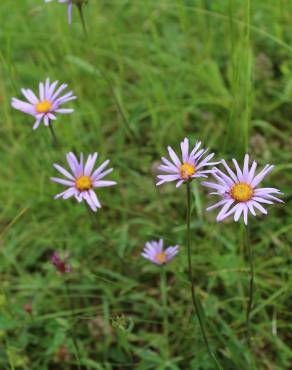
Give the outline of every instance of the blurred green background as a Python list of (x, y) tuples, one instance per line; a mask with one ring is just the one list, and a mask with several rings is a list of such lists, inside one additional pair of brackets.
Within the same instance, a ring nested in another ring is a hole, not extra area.
[[(193, 142), (199, 139), (220, 158), (236, 158), (241, 162), (246, 151), (262, 165), (273, 162), (276, 166), (264, 183), (284, 191), (285, 205), (269, 207), (269, 216), (250, 219), (252, 245), (256, 268), (255, 307), (252, 314), (253, 347), (252, 355), (245, 344), (245, 318), (248, 272), (243, 243), (243, 226), (230, 220), (217, 225), (215, 212), (206, 214), (205, 209), (212, 201), (198, 182), (193, 184), (192, 239), (195, 281), (209, 321), (208, 336), (225, 370), (281, 370), (291, 368), (291, 267), (292, 215), (291, 206), (292, 154), (291, 124), (292, 70), (292, 2), (288, 0), (167, 0), (90, 0), (84, 10), (89, 37), (84, 36), (76, 7), (73, 12), (73, 25), (68, 26), (66, 5), (55, 2), (46, 4), (40, 0), (2, 0), (0, 4), (0, 144), (1, 163), (0, 174), (0, 369), (77, 369), (76, 342), (82, 369), (99, 369), (212, 370), (213, 366), (208, 357), (191, 304), (186, 267), (185, 230), (185, 188), (177, 189), (171, 184), (156, 189), (155, 182), (157, 163), (170, 144), (178, 151), (180, 141), (187, 135)], [(65, 153), (72, 150), (87, 153), (100, 152), (99, 162), (109, 157), (115, 170), (110, 178), (118, 181), (118, 186), (98, 190), (103, 207), (96, 215), (72, 199), (54, 201), (53, 196), (63, 188), (50, 182), (49, 178), (56, 175), (52, 163), (65, 164)], [(33, 118), (12, 109), (10, 103), (12, 95), (22, 99), (20, 88), (25, 87), (37, 91), (38, 83), (48, 77), (68, 83), (79, 99), (66, 105), (75, 107), (75, 114), (59, 117), (54, 126), (61, 145), (55, 149), (49, 130), (42, 125), (36, 131), (32, 130)], [(145, 241), (162, 237), (167, 245), (181, 244), (181, 252), (167, 267), (169, 331), (169, 353), (165, 350), (159, 269), (140, 256)], [(63, 277), (57, 275), (49, 260), (53, 250), (70, 251), (74, 272), (68, 277), (69, 295), (66, 291)], [(32, 314), (26, 313), (26, 304), (32, 305)], [(135, 135), (130, 135), (126, 121)]]

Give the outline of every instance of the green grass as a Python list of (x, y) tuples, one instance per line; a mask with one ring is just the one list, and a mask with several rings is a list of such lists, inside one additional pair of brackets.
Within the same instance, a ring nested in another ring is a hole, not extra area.
[[(243, 243), (243, 227), (230, 221), (216, 224), (214, 212), (206, 214), (205, 209), (211, 202), (199, 183), (193, 184), (192, 237), (194, 276), (208, 320), (208, 338), (225, 370), (287, 370), (292, 360), (291, 341), (291, 257), (292, 227), (291, 195), (292, 167), (291, 142), (292, 52), (292, 3), (288, 0), (245, 1), (171, 0), (91, 0), (84, 10), (89, 34), (85, 39), (76, 8), (71, 28), (67, 23), (65, 5), (32, 0), (2, 0), (0, 6), (0, 151), (1, 157), (0, 180), (1, 215), (0, 222), (0, 369), (78, 369), (72, 335), (76, 337), (82, 369), (214, 370), (208, 357), (191, 304), (187, 270), (185, 227), (186, 201), (184, 187), (177, 189), (172, 185), (155, 188), (155, 166), (170, 144), (177, 149), (183, 136), (201, 140), (216, 153), (217, 158), (239, 158), (247, 150), (261, 165), (272, 163), (277, 165), (265, 182), (285, 192), (285, 205), (270, 207), (268, 216), (251, 219), (251, 237), (256, 269), (255, 305), (252, 316), (253, 346), (251, 354), (245, 340), (245, 318), (248, 272)], [(56, 174), (51, 163), (65, 164), (65, 152), (100, 152), (100, 161), (109, 157), (115, 170), (111, 177), (119, 182), (117, 187), (100, 189), (100, 197), (103, 207), (97, 214), (90, 214), (84, 205), (73, 201), (54, 201), (53, 196), (62, 188), (48, 179)], [(68, 83), (79, 98), (73, 103), (75, 114), (60, 117), (54, 126), (61, 145), (59, 149), (53, 147), (49, 130), (43, 126), (32, 132), (33, 119), (10, 108), (11, 96), (21, 97), (20, 87), (36, 88), (47, 76)], [(160, 237), (171, 245), (181, 244), (181, 252), (167, 268), (169, 331), (169, 356), (166, 360), (163, 334), (163, 308), (161, 303), (159, 270), (140, 257), (145, 241)], [(69, 277), (70, 293), (74, 306), (74, 315), (68, 302), (63, 278), (56, 274), (49, 261), (52, 250), (70, 250), (74, 271)], [(70, 354), (65, 362), (56, 357), (61, 346), (66, 346)], [(32, 302), (33, 312), (31, 316), (24, 312), (23, 305)]]

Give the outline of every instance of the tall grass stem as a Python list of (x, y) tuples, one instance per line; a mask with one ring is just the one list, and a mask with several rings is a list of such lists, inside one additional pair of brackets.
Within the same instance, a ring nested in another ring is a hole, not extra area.
[(187, 193), (187, 215), (186, 219), (187, 227), (187, 242), (188, 264), (188, 270), (189, 278), (191, 286), (191, 293), (192, 301), (199, 323), (202, 336), (208, 352), (210, 357), (215, 365), (215, 369), (222, 370), (222, 368), (217, 359), (215, 355), (212, 351), (210, 347), (206, 332), (204, 315), (203, 308), (196, 293), (195, 289), (195, 285), (193, 279), (192, 267), (191, 250), (191, 232), (190, 227), (191, 205), (191, 184), (189, 180), (186, 185)]

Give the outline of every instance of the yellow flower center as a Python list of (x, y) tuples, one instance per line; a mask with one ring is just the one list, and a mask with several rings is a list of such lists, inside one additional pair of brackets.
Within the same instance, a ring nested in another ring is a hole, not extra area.
[(181, 166), (180, 171), (180, 175), (182, 179), (187, 180), (193, 175), (195, 174), (195, 169), (194, 165), (189, 164), (187, 163), (183, 163)]
[(241, 202), (245, 202), (251, 199), (251, 198), (253, 194), (253, 189), (249, 184), (243, 183), (234, 184), (230, 192), (231, 195), (236, 201)]
[(36, 111), (39, 113), (48, 113), (51, 108), (52, 108), (52, 104), (51, 102), (47, 100), (43, 100), (43, 101), (37, 103), (35, 107)]
[(83, 191), (91, 189), (93, 184), (91, 178), (87, 176), (80, 176), (76, 181), (76, 186), (79, 191)]
[(167, 256), (165, 252), (160, 252), (162, 253), (157, 253), (155, 259), (156, 257), (156, 260), (160, 263), (165, 263), (166, 261)]

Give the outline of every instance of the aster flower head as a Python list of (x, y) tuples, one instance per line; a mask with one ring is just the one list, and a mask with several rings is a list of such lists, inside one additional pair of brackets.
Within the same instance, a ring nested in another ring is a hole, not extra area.
[(29, 102), (25, 102), (13, 97), (11, 103), (12, 107), (25, 113), (34, 116), (36, 120), (34, 124), (33, 129), (37, 129), (43, 119), (43, 121), (45, 126), (49, 126), (51, 120), (56, 120), (55, 113), (66, 114), (72, 113), (75, 110), (69, 109), (60, 108), (60, 106), (69, 101), (76, 99), (76, 96), (73, 96), (73, 92), (70, 91), (64, 95), (60, 96), (62, 92), (66, 89), (68, 85), (64, 83), (57, 88), (58, 82), (57, 80), (50, 84), (50, 81), (48, 77), (45, 82), (39, 82), (39, 97), (36, 96), (32, 90), (22, 88), (21, 91), (22, 93)]
[(160, 241), (151, 241), (146, 243), (142, 254), (141, 255), (155, 264), (159, 265), (163, 265), (169, 263), (172, 259), (179, 251), (179, 247), (178, 245), (174, 246), (171, 246), (167, 247), (164, 251), (163, 246), (163, 239), (158, 240)]
[(70, 254), (67, 252), (65, 253), (63, 258), (62, 259), (57, 251), (55, 251), (51, 257), (51, 262), (55, 267), (58, 272), (63, 275), (63, 274), (72, 272), (72, 268), (70, 264), (67, 263), (68, 258), (69, 260)]
[(67, 199), (74, 196), (79, 203), (85, 200), (91, 209), (96, 212), (98, 208), (102, 208), (94, 190), (94, 188), (113, 186), (117, 183), (114, 181), (108, 181), (102, 180), (105, 176), (113, 171), (113, 168), (105, 169), (110, 161), (108, 159), (100, 165), (97, 169), (93, 170), (98, 154), (99, 153), (90, 154), (85, 164), (84, 161), (83, 153), (80, 154), (80, 160), (77, 159), (73, 152), (69, 152), (66, 156), (68, 164), (71, 170), (71, 173), (64, 168), (57, 164), (52, 165), (67, 179), (63, 179), (54, 177), (51, 178), (52, 181), (68, 187), (68, 189), (55, 196), (55, 199), (60, 198)]
[(258, 186), (267, 174), (273, 169), (273, 165), (266, 165), (263, 170), (256, 174), (257, 163), (255, 160), (249, 168), (249, 156), (247, 153), (244, 158), (244, 163), (243, 170), (240, 169), (237, 161), (233, 158), (233, 163), (235, 167), (235, 172), (228, 165), (225, 160), (221, 161), (227, 172), (227, 174), (217, 168), (216, 167), (212, 173), (212, 175), (218, 183), (208, 182), (202, 182), (202, 185), (215, 190), (209, 194), (213, 194), (217, 195), (223, 199), (206, 209), (208, 211), (220, 207), (222, 207), (217, 217), (217, 221), (219, 222), (234, 214), (234, 221), (238, 221), (242, 215), (246, 226), (248, 223), (248, 214), (250, 213), (254, 216), (256, 216), (256, 210), (263, 214), (267, 214), (267, 210), (261, 204), (272, 204), (275, 202), (284, 202), (273, 194), (279, 195), (282, 194), (278, 189), (269, 187), (265, 188), (260, 188)]
[(189, 139), (185, 138), (181, 144), (182, 162), (174, 151), (169, 145), (168, 149), (169, 155), (172, 161), (172, 162), (167, 159), (163, 156), (161, 159), (163, 163), (157, 168), (167, 174), (158, 175), (159, 182), (155, 185), (160, 185), (167, 182), (177, 181), (176, 187), (178, 187), (183, 183), (191, 180), (195, 178), (207, 177), (207, 174), (212, 172), (212, 170), (204, 170), (204, 166), (205, 167), (217, 164), (219, 162), (209, 162), (213, 157), (215, 153), (212, 153), (203, 158), (206, 153), (207, 153), (208, 149), (199, 149), (202, 143), (197, 141), (193, 149), (189, 152)]

